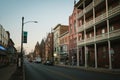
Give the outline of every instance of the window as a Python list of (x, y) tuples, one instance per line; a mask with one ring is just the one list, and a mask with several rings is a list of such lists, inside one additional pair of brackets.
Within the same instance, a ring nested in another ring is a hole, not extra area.
[(74, 23), (74, 30), (76, 33), (76, 20)]
[(114, 26), (110, 26), (110, 31), (113, 31), (114, 30)]
[(72, 25), (70, 23), (70, 33), (72, 33)]
[(80, 35), (80, 40), (81, 42), (82, 38)]
[(56, 46), (54, 49), (55, 53), (56, 51)]
[(83, 25), (82, 24), (82, 20), (79, 21), (79, 26)]
[(48, 38), (49, 43), (50, 42), (50, 38)]
[(87, 34), (85, 34), (85, 40), (87, 38)]
[(91, 32), (89, 35), (90, 39), (92, 36)]
[(105, 32), (105, 29), (102, 29), (102, 34), (106, 33)]

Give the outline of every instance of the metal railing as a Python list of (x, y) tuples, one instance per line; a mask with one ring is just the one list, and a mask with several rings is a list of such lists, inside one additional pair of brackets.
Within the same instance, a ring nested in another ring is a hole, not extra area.
[(95, 18), (95, 21), (96, 23), (100, 21), (105, 19), (106, 17), (106, 12), (104, 13), (99, 16)]
[(83, 45), (84, 43), (84, 39), (79, 41), (78, 40), (78, 45)]
[(80, 25), (82, 26), (79, 26), (77, 31), (80, 32), (84, 30), (84, 25)]
[(99, 4), (103, 1), (105, 0), (95, 0), (94, 3), (95, 6)]
[(85, 28), (85, 29), (89, 29), (87, 28), (93, 27), (91, 26), (95, 23), (93, 23), (93, 19), (91, 20), (87, 22), (86, 21)]
[(116, 37), (120, 36), (120, 29), (116, 30), (111, 31), (109, 37), (110, 35), (110, 38)]
[(108, 15), (109, 17), (114, 15), (118, 13), (120, 14), (120, 5), (117, 6), (113, 8), (108, 11)]
[(78, 19), (82, 17), (83, 15), (83, 10), (82, 10), (78, 13), (77, 17)]
[(103, 33), (101, 34), (96, 36), (95, 41), (99, 41), (102, 40), (100, 41), (107, 39), (108, 37), (108, 33)]
[(94, 42), (94, 37), (90, 37), (92, 38), (86, 38), (86, 41), (84, 42), (89, 43)]
[(85, 8), (85, 12), (86, 12), (90, 11), (93, 7), (93, 2), (92, 2)]

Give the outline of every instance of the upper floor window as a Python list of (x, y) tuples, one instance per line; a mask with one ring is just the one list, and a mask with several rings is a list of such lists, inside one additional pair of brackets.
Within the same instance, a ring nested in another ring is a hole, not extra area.
[(72, 25), (70, 23), (70, 33), (72, 33)]
[(110, 31), (113, 31), (114, 30), (114, 26), (110, 26)]
[(90, 39), (92, 36), (91, 32), (89, 35)]
[(106, 33), (105, 32), (105, 29), (102, 29), (102, 34)]
[(74, 23), (74, 32), (76, 32), (76, 20)]
[(48, 41), (50, 41), (50, 38), (48, 38)]

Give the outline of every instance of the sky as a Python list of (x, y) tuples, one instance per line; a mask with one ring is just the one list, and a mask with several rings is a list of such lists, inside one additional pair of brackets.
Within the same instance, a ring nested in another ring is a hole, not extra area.
[[(2, 25), (5, 30), (10, 32), (10, 36), (13, 41), (15, 44), (15, 46), (17, 49), (20, 48), (21, 44), (21, 35), (22, 21), (22, 17), (24, 17), (24, 22), (31, 21), (38, 21), (38, 23), (26, 23), (24, 26), (24, 31), (27, 31), (28, 33), (28, 39), (27, 44), (24, 44), (23, 46), (27, 53), (28, 53), (34, 50), (35, 44), (36, 46), (37, 40), (40, 43), (43, 38), (47, 37), (47, 33), (51, 32), (51, 29), (55, 27), (58, 24), (68, 25), (69, 23), (69, 16), (72, 14), (74, 6), (74, 0), (0, 0), (0, 24)], [(77, 1), (79, 0), (75, 0)]]

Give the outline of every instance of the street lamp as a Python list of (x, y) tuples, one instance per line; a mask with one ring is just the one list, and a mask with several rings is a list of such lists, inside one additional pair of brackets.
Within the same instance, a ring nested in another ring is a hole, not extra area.
[(24, 22), (24, 17), (22, 17), (22, 24), (21, 37), (21, 50), (20, 59), (18, 59), (19, 61), (19, 67), (22, 67), (23, 63), (23, 34), (24, 28), (24, 24), (33, 22), (34, 23), (39, 23), (36, 21), (30, 21)]
[(54, 62), (56, 65), (57, 61), (57, 54), (55, 53), (53, 54), (54, 58)]

